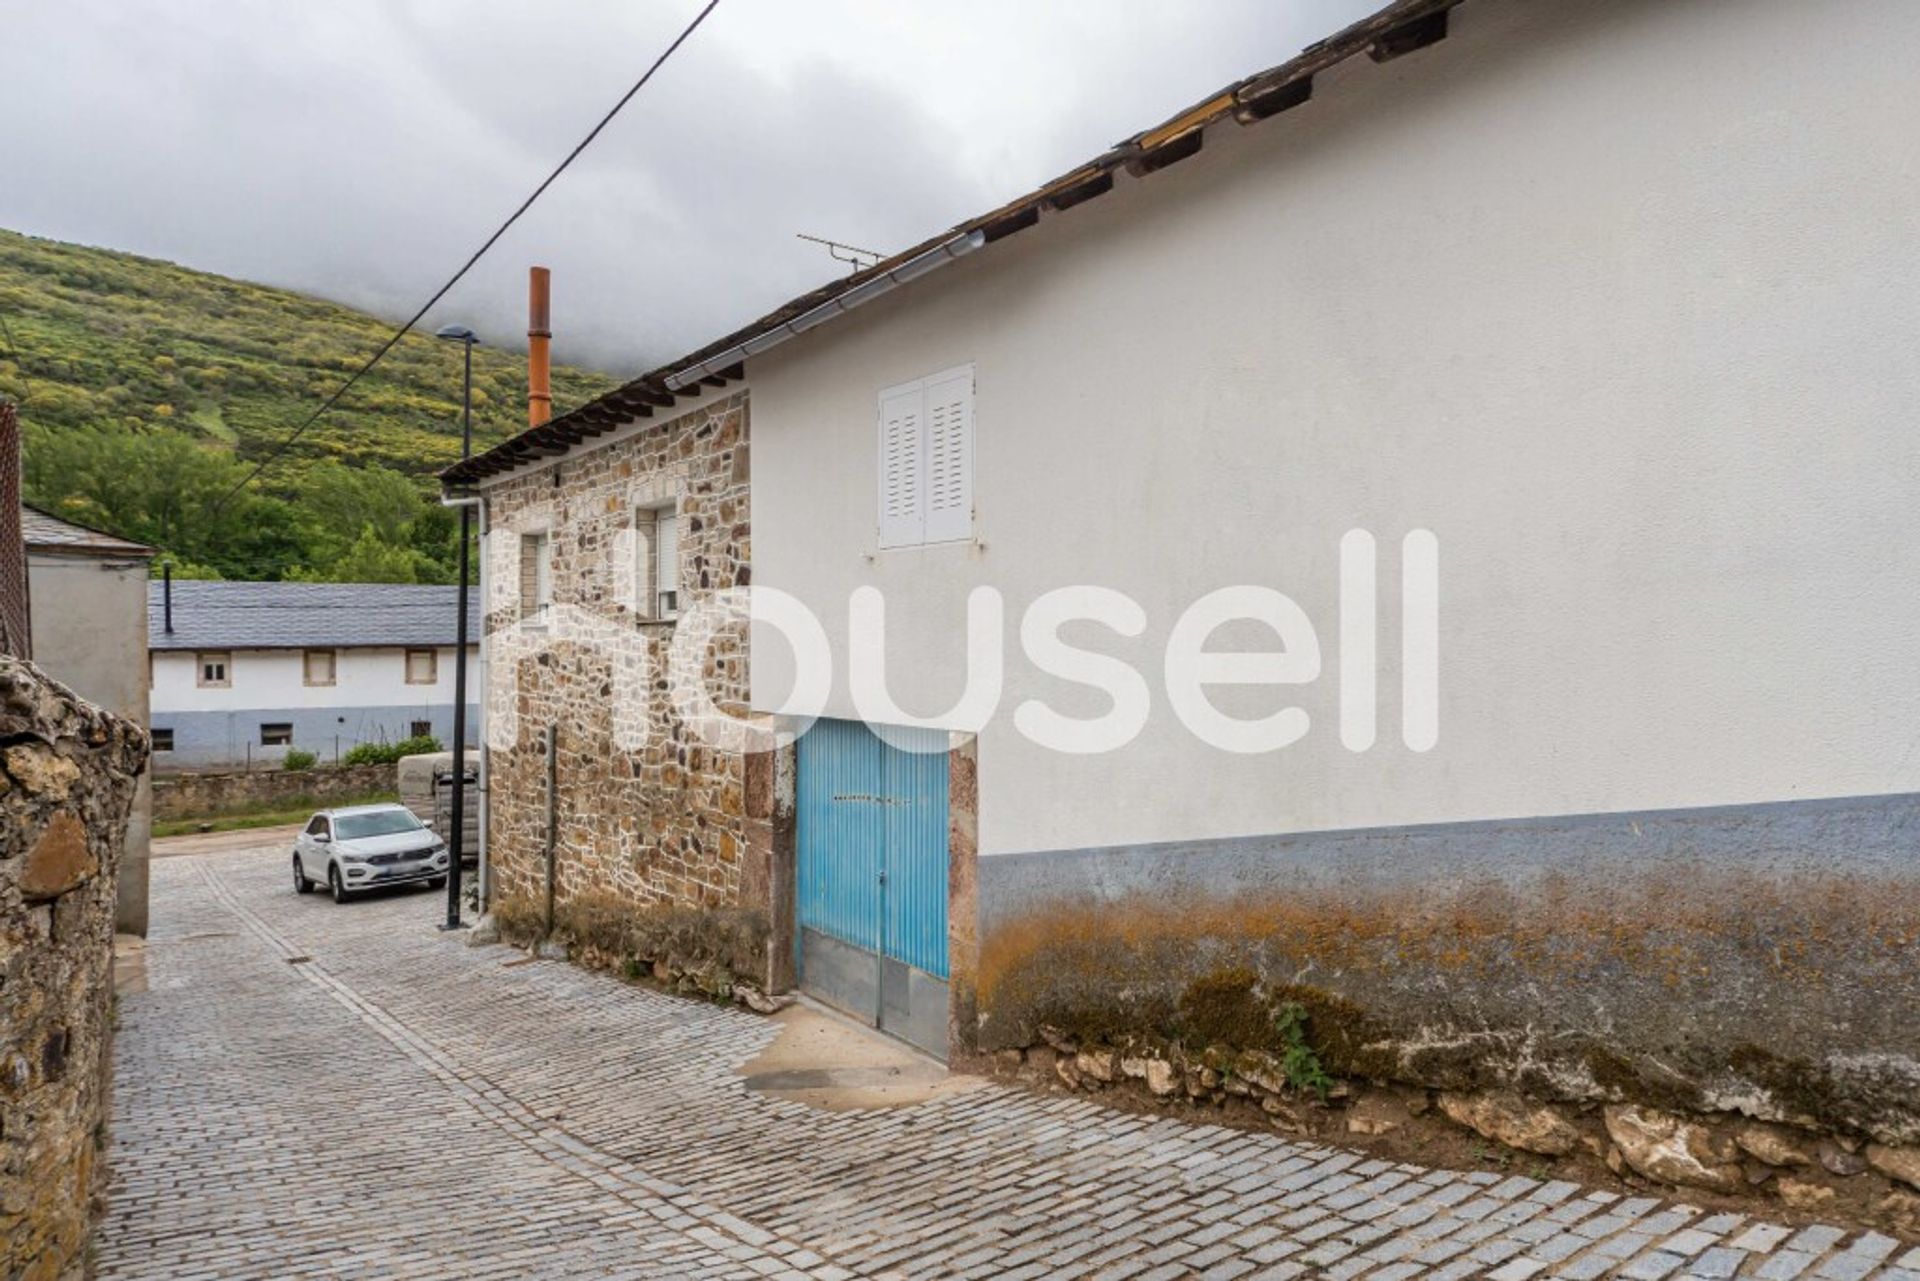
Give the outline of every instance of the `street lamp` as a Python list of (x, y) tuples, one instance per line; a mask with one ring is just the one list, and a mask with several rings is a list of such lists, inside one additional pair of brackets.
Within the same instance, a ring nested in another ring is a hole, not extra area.
[[(455, 664), (455, 703), (453, 721), (453, 768), (448, 840), (450, 859), (446, 921), (442, 930), (461, 929), (462, 866), (465, 816), (465, 720), (467, 676), (469, 552), (471, 505), (461, 505), (458, 565), (458, 609)], [(437, 331), (436, 338), (462, 343), (464, 357), (461, 460), (471, 457), (471, 433), (472, 350), (479, 340), (472, 330), (460, 325), (445, 325)]]

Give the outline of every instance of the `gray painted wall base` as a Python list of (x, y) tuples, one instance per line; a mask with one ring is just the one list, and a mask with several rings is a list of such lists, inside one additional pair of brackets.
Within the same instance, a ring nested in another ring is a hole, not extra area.
[(1297, 1000), (1314, 1014), (1316, 1035), (1357, 1074), (1456, 1088), (1515, 1083), (1553, 1098), (1631, 1098), (1704, 1110), (1733, 1109), (1914, 1142), (1920, 1131), (1920, 891), (1920, 796), (1905, 794), (1618, 814), (1595, 814), (990, 856), (979, 859), (982, 1048), (1031, 1043), (1037, 1025), (1174, 1033), (1241, 1000)]
[[(279, 709), (267, 708), (226, 711), (155, 711), (152, 716), (153, 729), (173, 731), (173, 750), (155, 752), (153, 759), (156, 770), (191, 768), (242, 768), (250, 762), (258, 767), (278, 762), (287, 748), (261, 744), (261, 725), (282, 722), (293, 726), (293, 746), (314, 753), (327, 764), (361, 742), (395, 743), (408, 738), (414, 721), (430, 721), (433, 735), (445, 743), (451, 742), (453, 723), (452, 705), (431, 705)], [(478, 731), (478, 706), (470, 703), (466, 719), (470, 736)]]

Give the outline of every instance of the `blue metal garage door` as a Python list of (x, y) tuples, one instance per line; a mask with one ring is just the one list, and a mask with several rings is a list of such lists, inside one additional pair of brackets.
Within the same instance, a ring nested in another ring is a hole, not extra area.
[(943, 1058), (946, 1046), (947, 980), (948, 766), (944, 731), (889, 732), (924, 751), (908, 751), (883, 741), (859, 721), (821, 720), (799, 741), (797, 786), (799, 943), (801, 986), (821, 998)]

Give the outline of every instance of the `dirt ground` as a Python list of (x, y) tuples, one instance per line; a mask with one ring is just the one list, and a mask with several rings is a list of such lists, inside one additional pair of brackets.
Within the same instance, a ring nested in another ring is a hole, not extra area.
[(281, 826), (239, 829), (210, 833), (195, 833), (154, 839), (151, 844), (151, 857), (158, 858), (190, 855), (213, 854), (258, 849), (263, 856), (277, 851), (290, 853), (294, 839), (303, 825), (295, 823)]

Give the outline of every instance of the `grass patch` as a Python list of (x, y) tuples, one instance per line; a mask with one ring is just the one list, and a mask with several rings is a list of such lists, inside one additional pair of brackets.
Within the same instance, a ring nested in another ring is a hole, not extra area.
[(524, 946), (539, 941), (545, 933), (544, 905), (529, 895), (496, 894), (489, 905), (489, 912), (494, 919), (503, 939), (511, 943)]
[(367, 804), (398, 802), (398, 791), (379, 791), (328, 800), (307, 796), (246, 806), (221, 813), (157, 820), (152, 825), (152, 835), (157, 838), (197, 833), (203, 830), (213, 832), (258, 828), (305, 822), (318, 809)]
[(218, 404), (203, 406), (192, 411), (188, 416), (192, 422), (208, 435), (230, 446), (239, 443), (239, 433), (224, 421), (223, 411)]

